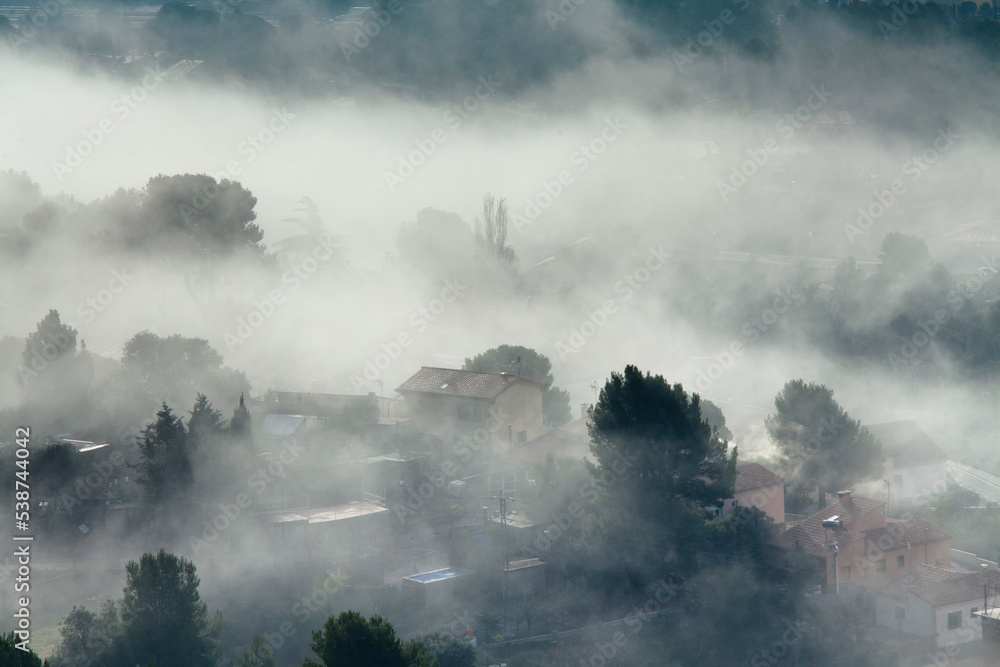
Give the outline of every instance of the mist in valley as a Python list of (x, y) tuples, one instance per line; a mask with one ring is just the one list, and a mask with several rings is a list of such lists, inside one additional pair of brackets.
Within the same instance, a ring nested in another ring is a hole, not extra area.
[[(905, 640), (882, 627), (876, 582), (845, 590), (818, 553), (781, 546), (782, 535), (838, 500), (841, 489), (881, 502), (883, 519), (945, 530), (951, 548), (996, 564), (996, 385), (1000, 356), (995, 116), (997, 23), (988, 4), (587, 1), (379, 2), (366, 10), (332, 2), (247, 3), (198, 4), (58, 3), (0, 8), (0, 424), (5, 506), (14, 515), (21, 427), (29, 427), (32, 529), (31, 648), (53, 665), (297, 665), (301, 664), (598, 665), (904, 664)], [(200, 578), (184, 640), (166, 642), (143, 624), (144, 572), (167, 576), (173, 558), (191, 562)], [(870, 437), (866, 425), (912, 420), (940, 449), (940, 476), (907, 496), (899, 474), (907, 447)], [(780, 521), (761, 497), (740, 496), (752, 461), (782, 480)], [(982, 633), (955, 653), (936, 643), (916, 652), (929, 663), (990, 664)], [(337, 633), (376, 614), (388, 620), (392, 637), (370, 654)], [(2, 571), (4, 609), (19, 610), (14, 557)], [(414, 575), (452, 568), (446, 594)], [(435, 401), (454, 392), (458, 412), (438, 413)], [(979, 472), (972, 483), (951, 472), (953, 462)], [(831, 637), (853, 637), (849, 656)]]

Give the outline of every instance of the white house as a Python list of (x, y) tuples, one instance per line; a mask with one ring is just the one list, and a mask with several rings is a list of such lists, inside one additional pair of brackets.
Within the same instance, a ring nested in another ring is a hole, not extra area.
[(984, 607), (984, 586), (991, 571), (966, 571), (921, 564), (915, 567), (911, 571), (887, 581), (874, 582), (870, 585), (875, 601), (876, 625), (895, 633), (898, 640), (911, 644), (923, 651), (948, 647), (965, 647), (981, 640), (981, 624), (976, 614)]

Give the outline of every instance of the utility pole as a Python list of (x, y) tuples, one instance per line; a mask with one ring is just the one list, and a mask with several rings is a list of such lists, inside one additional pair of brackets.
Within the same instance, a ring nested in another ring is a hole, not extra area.
[(504, 496), (502, 487), (498, 496), (491, 496), (491, 499), (499, 501), (499, 513), (501, 528), (501, 547), (504, 560), (504, 566), (502, 580), (502, 619), (504, 633), (507, 631), (508, 623), (508, 583), (509, 561), (509, 553), (507, 547), (507, 501), (517, 502), (515, 498), (510, 496)]

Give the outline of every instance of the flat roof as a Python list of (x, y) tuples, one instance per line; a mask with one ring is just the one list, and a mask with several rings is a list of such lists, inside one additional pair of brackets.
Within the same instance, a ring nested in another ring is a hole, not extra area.
[(354, 502), (346, 504), (323, 508), (309, 509), (301, 509), (284, 512), (277, 512), (259, 516), (264, 522), (273, 524), (303, 522), (311, 524), (327, 523), (329, 522), (388, 512), (387, 508), (372, 503)]
[(421, 584), (428, 584), (457, 578), (471, 574), (472, 571), (455, 568), (445, 568), (438, 570), (411, 575), (403, 578), (403, 581), (409, 581)]

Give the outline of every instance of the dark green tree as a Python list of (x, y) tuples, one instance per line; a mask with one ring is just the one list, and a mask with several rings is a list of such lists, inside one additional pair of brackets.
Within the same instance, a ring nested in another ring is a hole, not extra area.
[(206, 340), (175, 335), (161, 337), (148, 331), (144, 331), (135, 335), (124, 345), (121, 366), (121, 374), (117, 384), (121, 386), (122, 399), (131, 403), (142, 402), (142, 413), (161, 402), (185, 405), (195, 403), (200, 392), (212, 397), (217, 404), (235, 404), (240, 394), (249, 390), (249, 385), (244, 374), (224, 366), (222, 355), (210, 346)]
[(141, 461), (137, 466), (140, 474), (138, 480), (152, 497), (158, 497), (170, 489), (173, 485), (190, 483), (194, 477), (188, 450), (187, 438), (188, 434), (181, 419), (173, 415), (171, 409), (164, 403), (157, 415), (157, 420), (144, 429), (139, 446)]
[(711, 426), (716, 429), (720, 438), (727, 441), (732, 441), (734, 436), (730, 429), (727, 427), (725, 416), (720, 408), (710, 401), (706, 400), (702, 400), (700, 405), (703, 419)]
[(460, 641), (451, 635), (439, 632), (419, 636), (412, 640), (434, 655), (437, 659), (440, 667), (475, 667), (476, 663), (475, 651), (471, 646)]
[[(466, 358), (462, 370), (495, 373), (504, 372), (521, 375), (527, 378), (552, 383), (554, 379), (551, 370), (551, 362), (548, 357), (524, 346), (504, 344), (486, 351), (471, 358)], [(568, 392), (555, 386), (550, 386), (542, 392), (543, 406), (543, 418), (546, 424), (557, 427), (571, 420)]]
[(776, 413), (766, 418), (765, 423), (770, 439), (778, 449), (782, 467), (791, 479), (818, 489), (820, 509), (826, 506), (825, 494), (865, 480), (879, 478), (885, 457), (877, 440), (842, 408), (833, 397), (833, 391), (824, 385), (793, 379), (787, 383), (775, 398)]
[(328, 618), (322, 631), (313, 631), (312, 649), (321, 662), (306, 658), (302, 667), (359, 667), (371, 665), (382, 667), (410, 667), (415, 664), (421, 667), (437, 667), (437, 659), (420, 645), (413, 642), (405, 643), (398, 638), (392, 625), (383, 617), (375, 615), (366, 620), (359, 612), (346, 611), (337, 616)]
[(234, 409), (234, 413), (229, 426), (231, 435), (235, 438), (248, 442), (252, 440), (252, 419), (249, 411), (246, 407), (243, 394), (241, 393), (238, 407)]
[(200, 582), (193, 563), (161, 550), (155, 555), (146, 552), (138, 562), (130, 561), (126, 566), (126, 582), (121, 608), (124, 651), (131, 663), (154, 663), (159, 667), (213, 667), (219, 655), (219, 639), (222, 629), (221, 613), (209, 618), (206, 604), (201, 600), (198, 590)]
[(737, 506), (728, 516), (710, 524), (708, 535), (712, 550), (719, 554), (726, 560), (754, 566), (759, 574), (764, 575), (767, 571), (767, 544), (776, 533), (773, 519), (757, 507), (747, 507)]
[(250, 646), (241, 653), (236, 662), (236, 667), (276, 667), (273, 651), (262, 635), (255, 633), (252, 637)]
[(17, 370), (18, 378), (24, 389), (24, 398), (28, 404), (38, 405), (57, 406), (60, 413), (70, 413), (83, 407), (88, 398), (88, 392), (94, 376), (92, 359), (84, 350), (77, 351), (77, 330), (63, 323), (57, 310), (50, 310), (38, 324), (36, 330), (27, 337), (22, 355), (22, 361)]
[(211, 403), (204, 394), (199, 393), (189, 417), (187, 428), (187, 438), (188, 448), (191, 453), (195, 453), (202, 444), (216, 440), (223, 434), (224, 430), (221, 413), (213, 408)]
[(49, 663), (47, 660), (43, 662), (34, 651), (29, 649), (25, 651), (17, 647), (21, 640), (11, 632), (6, 634), (0, 634), (0, 665), (7, 667), (49, 667)]
[(57, 664), (76, 665), (80, 664), (97, 665), (112, 665), (118, 663), (122, 628), (117, 605), (113, 600), (108, 600), (103, 604), (99, 614), (75, 605), (60, 625), (61, 640), (56, 650)]
[[(155, 249), (160, 254), (182, 254), (209, 260), (230, 255), (241, 250), (256, 256), (263, 256), (262, 231), (254, 222), (256, 198), (238, 183), (224, 179), (219, 183), (212, 177), (201, 173), (169, 176), (161, 175), (151, 178), (144, 189), (138, 219), (120, 233), (132, 247)], [(159, 14), (169, 14), (170, 7), (183, 7), (179, 2), (162, 6)]]
[(614, 371), (600, 393), (589, 430), (592, 441), (591, 450), (598, 461), (593, 471), (596, 480), (607, 480), (606, 486), (617, 495), (626, 508), (658, 523), (673, 509), (700, 509), (720, 504), (734, 493), (736, 452), (728, 453), (728, 448), (702, 417), (698, 394), (689, 396), (679, 384), (669, 385), (661, 375), (643, 374), (636, 366), (628, 365), (622, 375)]

